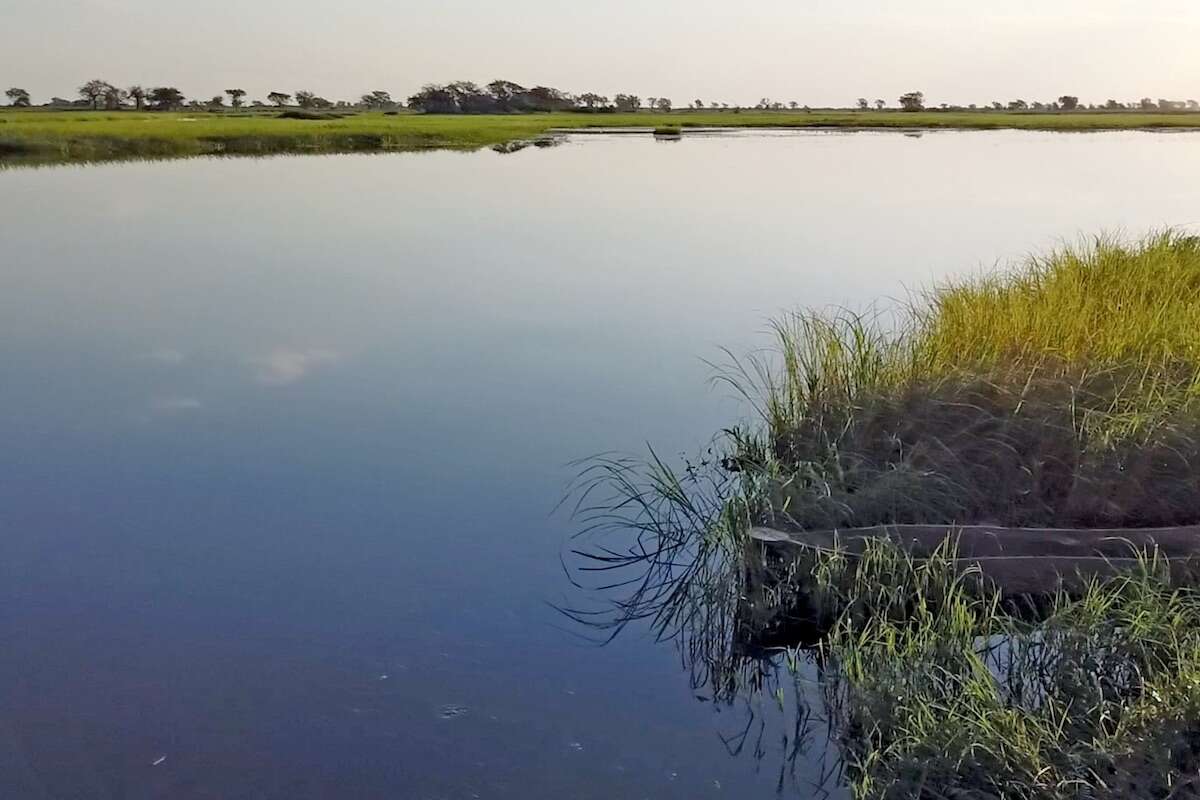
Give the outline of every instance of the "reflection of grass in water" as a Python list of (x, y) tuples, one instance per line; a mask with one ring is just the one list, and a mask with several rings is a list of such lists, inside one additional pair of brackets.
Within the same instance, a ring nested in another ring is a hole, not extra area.
[(1200, 415), (1200, 239), (1165, 233), (1132, 246), (1105, 240), (1031, 261), (1019, 271), (938, 288), (909, 310), (894, 333), (863, 316), (797, 313), (776, 324), (777, 357), (735, 361), (726, 378), (756, 404), (767, 424), (768, 459), (744, 458), (746, 468), (779, 472), (774, 507), (799, 527), (816, 528), (896, 522), (937, 523), (987, 520), (1020, 525), (1133, 527), (1178, 524), (1200, 518)]

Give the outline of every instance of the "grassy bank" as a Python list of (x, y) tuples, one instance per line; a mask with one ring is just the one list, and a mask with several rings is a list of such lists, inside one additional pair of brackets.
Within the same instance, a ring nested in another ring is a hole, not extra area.
[(697, 127), (783, 127), (861, 129), (877, 128), (1022, 129), (1067, 131), (1200, 128), (1200, 113), (1140, 113), (868, 112), (691, 112), (618, 114), (440, 115), (365, 113), (319, 119), (282, 119), (270, 112), (240, 113), (54, 112), (42, 110), (0, 110), (0, 160), (76, 161), (217, 154), (253, 154), (374, 151), (437, 148), (473, 149), (537, 137), (552, 129), (577, 129), (591, 127), (682, 128)]
[(896, 326), (849, 314), (797, 313), (776, 324), (777, 356), (738, 363), (726, 377), (757, 405), (767, 425), (763, 434), (738, 439), (733, 457), (743, 469), (767, 476), (776, 524), (805, 529), (900, 523), (992, 523), (1047, 527), (1142, 527), (1194, 523), (1200, 515), (1200, 238), (1166, 234), (1131, 244), (1103, 240), (1032, 259), (1015, 270), (980, 279), (949, 284), (919, 297)]

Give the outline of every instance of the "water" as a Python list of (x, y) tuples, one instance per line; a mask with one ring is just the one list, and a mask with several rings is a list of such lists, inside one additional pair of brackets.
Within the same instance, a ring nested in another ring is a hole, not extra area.
[[(606, 450), (690, 452), (746, 413), (725, 391), (710, 389), (704, 359), (763, 345), (766, 318), (794, 305), (864, 304), (1099, 230), (1135, 232), (1198, 221), (1200, 134), (882, 133), (776, 133), (697, 137), (670, 144), (643, 137), (577, 137), (552, 150), (161, 162), (0, 172), (0, 796), (28, 798), (679, 798), (775, 795), (787, 730), (768, 709), (700, 701), (673, 648), (634, 630), (601, 649), (552, 608), (577, 599), (559, 564), (575, 526), (554, 509), (580, 457)], [(820, 741), (800, 750), (781, 782), (784, 796), (808, 796), (822, 769)]]

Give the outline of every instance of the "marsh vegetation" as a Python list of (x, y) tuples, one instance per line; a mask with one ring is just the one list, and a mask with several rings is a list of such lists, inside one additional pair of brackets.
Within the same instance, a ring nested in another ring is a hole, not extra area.
[[(1196, 796), (1200, 773), (1200, 606), (1188, 569), (1170, 568), (1154, 547), (1132, 550), (1134, 568), (1066, 590), (1049, 586), (1036, 597), (1010, 598), (957, 559), (953, 535), (933, 555), (918, 557), (883, 538), (858, 549), (805, 550), (785, 560), (747, 534), (756, 524), (797, 531), (920, 522), (955, 526), (986, 520), (1005, 525), (1139, 528), (1194, 523), (1200, 515), (1200, 238), (1165, 232), (1133, 243), (1106, 237), (1034, 258), (1010, 271), (949, 283), (918, 296), (896, 315), (798, 312), (776, 323), (774, 349), (720, 365), (718, 381), (734, 388), (758, 411), (760, 424), (727, 430), (703, 456), (678, 470), (656, 456), (647, 461), (607, 457), (583, 465), (577, 510), (585, 525), (575, 556), (580, 585), (601, 590), (611, 603), (569, 613), (609, 637), (638, 620), (679, 645), (696, 683), (726, 703), (767, 691), (783, 705), (779, 671), (796, 675), (793, 720), (826, 727), (843, 778), (861, 798), (1069, 798)], [(797, 729), (791, 736), (793, 759), (814, 737)]]

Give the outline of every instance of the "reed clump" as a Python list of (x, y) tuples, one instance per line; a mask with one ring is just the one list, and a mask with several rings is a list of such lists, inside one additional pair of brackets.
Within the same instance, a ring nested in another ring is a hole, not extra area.
[(766, 423), (760, 447), (735, 443), (735, 467), (776, 475), (770, 506), (776, 524), (807, 528), (904, 523), (989, 522), (1024, 526), (1137, 527), (1192, 523), (1200, 516), (1200, 238), (1165, 232), (1131, 244), (1105, 238), (1031, 259), (1015, 271), (945, 285), (921, 296), (894, 320), (843, 313), (825, 315), (799, 311), (774, 324), (777, 348), (771, 356), (736, 361), (722, 375), (756, 405)]
[(1005, 613), (999, 599), (954, 565), (951, 545), (931, 559), (915, 560), (892, 544), (880, 541), (859, 557), (824, 554), (812, 569), (812, 584), (844, 607), (840, 619), (822, 643), (829, 716), (857, 798), (1057, 798), (1196, 797), (1200, 780), (1200, 597), (1173, 584), (1164, 563), (1150, 553), (1131, 574), (1091, 584), (1081, 598), (1058, 597), (1046, 618), (1030, 623)]

